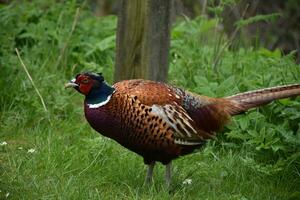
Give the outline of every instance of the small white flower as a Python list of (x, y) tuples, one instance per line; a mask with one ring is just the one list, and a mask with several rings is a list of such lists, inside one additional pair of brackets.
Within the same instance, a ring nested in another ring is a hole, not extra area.
[(7, 199), (10, 194), (9, 192), (5, 194), (5, 196)]
[(33, 148), (29, 149), (27, 152), (29, 153), (33, 153), (37, 151)]
[(23, 150), (23, 147), (18, 147), (18, 150)]
[(4, 146), (8, 144), (6, 143), (8, 142), (4, 141), (0, 143), (0, 146)]
[(183, 185), (191, 185), (192, 183), (192, 179), (186, 179), (183, 181)]

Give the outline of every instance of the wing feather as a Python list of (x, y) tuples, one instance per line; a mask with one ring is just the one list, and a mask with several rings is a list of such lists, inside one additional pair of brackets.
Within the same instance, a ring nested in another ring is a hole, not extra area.
[(203, 143), (203, 139), (201, 135), (200, 133), (199, 135), (200, 130), (197, 130), (197, 129), (194, 122), (189, 116), (187, 112), (180, 106), (179, 105), (174, 103), (175, 104), (157, 105), (155, 104), (151, 106), (153, 114), (163, 119), (169, 126), (173, 128), (174, 132), (174, 142), (178, 144), (187, 145), (198, 145)]

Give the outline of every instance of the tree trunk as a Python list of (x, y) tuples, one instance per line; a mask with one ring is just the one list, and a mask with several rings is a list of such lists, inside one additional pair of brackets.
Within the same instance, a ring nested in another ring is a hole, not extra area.
[(126, 79), (139, 78), (161, 81), (167, 81), (168, 65), (168, 56), (170, 40), (170, 32), (172, 0), (122, 0), (120, 5), (118, 21), (116, 63), (115, 67), (114, 80), (118, 81)]

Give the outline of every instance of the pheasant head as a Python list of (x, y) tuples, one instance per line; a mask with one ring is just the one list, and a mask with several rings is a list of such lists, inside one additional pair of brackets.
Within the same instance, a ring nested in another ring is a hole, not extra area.
[(107, 103), (115, 89), (107, 84), (104, 79), (104, 78), (101, 73), (97, 73), (85, 72), (83, 73), (77, 74), (75, 78), (70, 81), (69, 83), (65, 84), (65, 88), (73, 88), (77, 90), (81, 94), (85, 95), (86, 99), (86, 103), (90, 106), (99, 106), (99, 105)]

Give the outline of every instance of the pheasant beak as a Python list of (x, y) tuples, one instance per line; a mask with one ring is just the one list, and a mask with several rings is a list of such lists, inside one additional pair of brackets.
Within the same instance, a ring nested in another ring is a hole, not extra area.
[(73, 78), (72, 80), (64, 85), (65, 89), (68, 88), (74, 88), (79, 86), (76, 82), (75, 84), (75, 80)]

